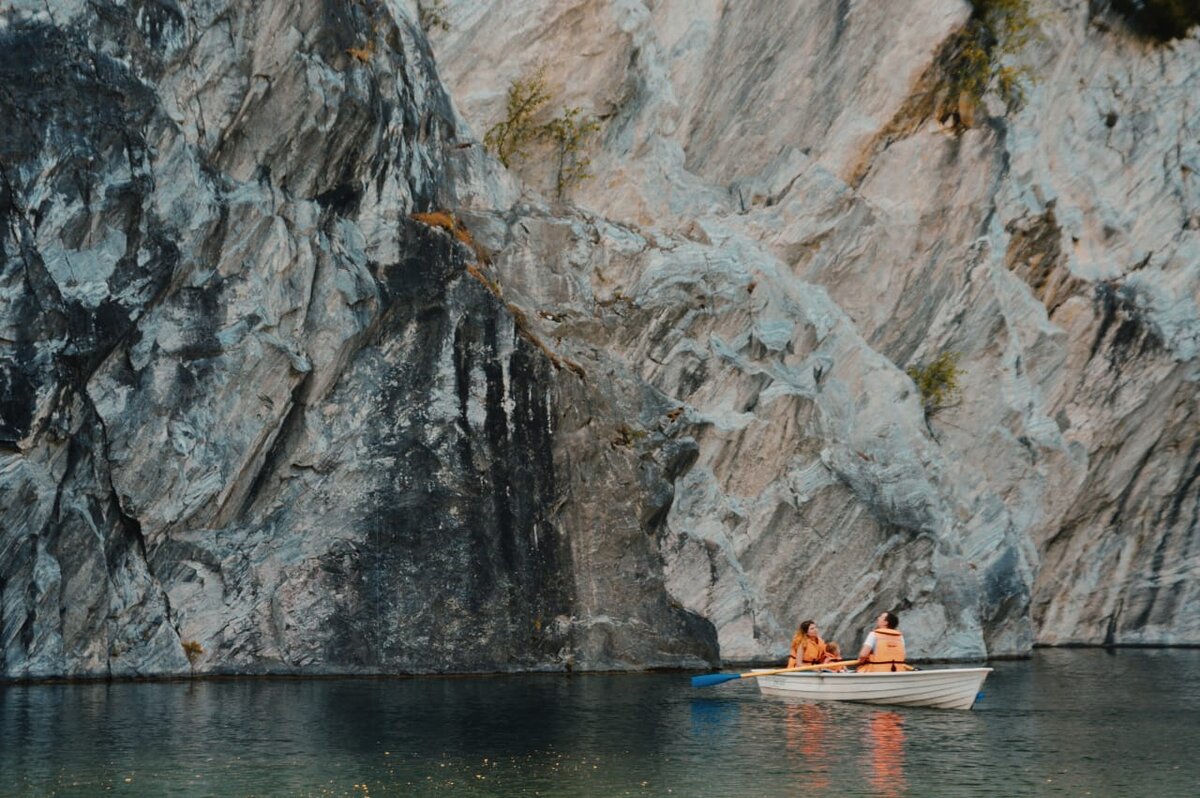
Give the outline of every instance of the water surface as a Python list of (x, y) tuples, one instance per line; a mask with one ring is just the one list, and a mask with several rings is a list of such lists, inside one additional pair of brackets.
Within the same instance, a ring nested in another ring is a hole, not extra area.
[(423, 795), (494, 796), (999, 795), (1200, 796), (1200, 759), (1194, 746), (1200, 724), (1200, 650), (1046, 650), (1029, 661), (996, 663), (975, 711), (967, 712), (798, 703), (760, 696), (751, 679), (695, 690), (683, 674), (617, 675), (555, 675), (387, 680), (260, 680), (22, 686), (0, 687), (0, 795), (124, 796)]

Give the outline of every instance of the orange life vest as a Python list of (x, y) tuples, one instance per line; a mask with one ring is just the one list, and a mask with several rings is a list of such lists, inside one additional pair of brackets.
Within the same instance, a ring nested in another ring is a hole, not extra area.
[(825, 660), (825, 642), (818, 637), (814, 639), (812, 636), (804, 638), (803, 647), (803, 665), (819, 664)]
[(905, 656), (905, 648), (902, 634), (896, 630), (881, 628), (876, 628), (874, 632), (876, 639), (874, 651), (870, 655), (868, 663), (858, 667), (857, 672), (887, 672), (909, 670), (904, 666)]
[[(788, 667), (795, 667), (799, 665), (815, 665), (824, 661), (826, 654), (824, 641), (818, 637), (806, 636), (798, 646), (793, 646), (789, 656)], [(798, 647), (802, 647), (801, 663), (797, 661)]]

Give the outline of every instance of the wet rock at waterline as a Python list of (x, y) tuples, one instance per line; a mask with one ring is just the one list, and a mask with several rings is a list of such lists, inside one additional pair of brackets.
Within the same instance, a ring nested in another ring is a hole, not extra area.
[[(1146, 43), (1108, 16), (1046, 8), (1025, 57), (1040, 76), (1019, 113), (989, 105), (974, 128), (945, 127), (909, 102), (970, 9), (952, 0), (900, 12), (868, 5), (799, 10), (782, 21), (762, 8), (699, 9), (689, 3), (448, 2), (431, 46), (408, 3), (231, 3), (16, 3), (0, 30), (0, 378), (0, 676), (13, 677), (239, 672), (375, 673), (679, 666), (780, 658), (801, 615), (851, 648), (880, 607), (898, 608), (912, 649), (931, 658), (1023, 654), (1034, 643), (1197, 643), (1197, 519), (1200, 514), (1197, 286), (1200, 282), (1200, 108), (1183, 97), (1200, 70), (1198, 40)], [(511, 80), (541, 62), (559, 101), (602, 117), (589, 153), (594, 176), (554, 203), (541, 156), (506, 171), (479, 146)], [(929, 417), (906, 371), (946, 351), (960, 353), (962, 399)]]

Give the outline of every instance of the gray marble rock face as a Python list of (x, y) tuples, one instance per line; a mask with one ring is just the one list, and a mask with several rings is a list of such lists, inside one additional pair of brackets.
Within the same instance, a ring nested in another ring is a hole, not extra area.
[[(1038, 34), (1019, 56), (1039, 75), (1022, 110), (1006, 114), (993, 97), (972, 129), (945, 128), (916, 111), (941, 47), (970, 14), (960, 0), (918, 3), (736, 4), (674, 0), (448, 0), (449, 30), (421, 31), (416, 5), (388, 0), (17, 3), (0, 15), (0, 674), (1, 678), (201, 672), (378, 673), (685, 666), (781, 658), (802, 616), (850, 649), (881, 608), (897, 609), (913, 652), (950, 659), (1025, 653), (1037, 643), (1199, 643), (1200, 413), (1200, 109), (1190, 88), (1200, 76), (1200, 39), (1153, 45), (1096, 10), (1037, 2)], [(604, 120), (587, 152), (594, 177), (571, 190), (572, 204), (548, 201), (549, 152), (505, 171), (478, 144), (514, 78), (542, 65), (558, 105), (576, 105)], [(960, 353), (962, 401), (928, 418), (906, 369), (945, 351)], [(452, 209), (454, 231), (410, 214)]]
[[(992, 96), (969, 129), (944, 126), (929, 115), (940, 50), (972, 11), (965, 2), (778, 4), (505, 1), (448, 3), (450, 30), (431, 34), (440, 72), (463, 115), (481, 130), (498, 120), (508, 83), (540, 66), (558, 102), (604, 120), (589, 153), (595, 177), (571, 192), (576, 203), (642, 237), (647, 252), (623, 261), (598, 251), (590, 280), (600, 302), (629, 298), (621, 331), (593, 343), (629, 359), (645, 379), (702, 419), (697, 464), (683, 478), (662, 545), (673, 596), (715, 624), (724, 656), (778, 658), (797, 620), (814, 616), (831, 635), (853, 645), (878, 608), (899, 606), (911, 647), (939, 656), (1019, 654), (1039, 643), (1195, 644), (1200, 568), (1200, 364), (1200, 182), (1199, 40), (1196, 33), (1163, 45), (1143, 38), (1103, 4), (1031, 3), (1037, 30), (1016, 58), (1034, 73), (1023, 109), (1009, 112)], [(962, 399), (924, 422), (902, 370), (955, 351), (963, 368)], [(824, 298), (840, 323), (804, 324), (814, 313), (781, 306), (780, 297)], [(533, 188), (546, 188), (543, 158), (517, 169)], [(670, 263), (671, 280), (646, 281), (647, 259)], [(748, 297), (727, 289), (739, 274)]]
[(504, 196), (506, 178), (471, 152), (447, 170), (459, 123), (436, 77), (421, 30), (387, 3), (228, 3), (101, 3), (5, 16), (0, 61), (3, 78), (2, 315), (4, 350), (0, 363), (0, 674), (12, 678), (226, 672), (452, 672), (705, 664), (718, 656), (711, 624), (670, 601), (656, 544), (691, 444), (663, 434), (611, 452), (591, 444), (594, 426), (610, 431), (656, 398), (635, 383), (605, 388), (555, 364), (472, 263), (476, 255), (444, 231), (410, 219), (410, 212), (452, 206), (456, 179)]

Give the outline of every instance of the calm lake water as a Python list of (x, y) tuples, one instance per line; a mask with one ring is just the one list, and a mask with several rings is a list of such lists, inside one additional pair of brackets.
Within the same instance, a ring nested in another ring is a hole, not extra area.
[(510, 796), (988, 795), (1200, 796), (1200, 650), (1048, 650), (1028, 661), (995, 663), (981, 702), (970, 712), (796, 703), (761, 696), (750, 679), (694, 690), (685, 674), (617, 675), (556, 675), (388, 680), (258, 680), (0, 687), (0, 795), (126, 796), (423, 795)]

